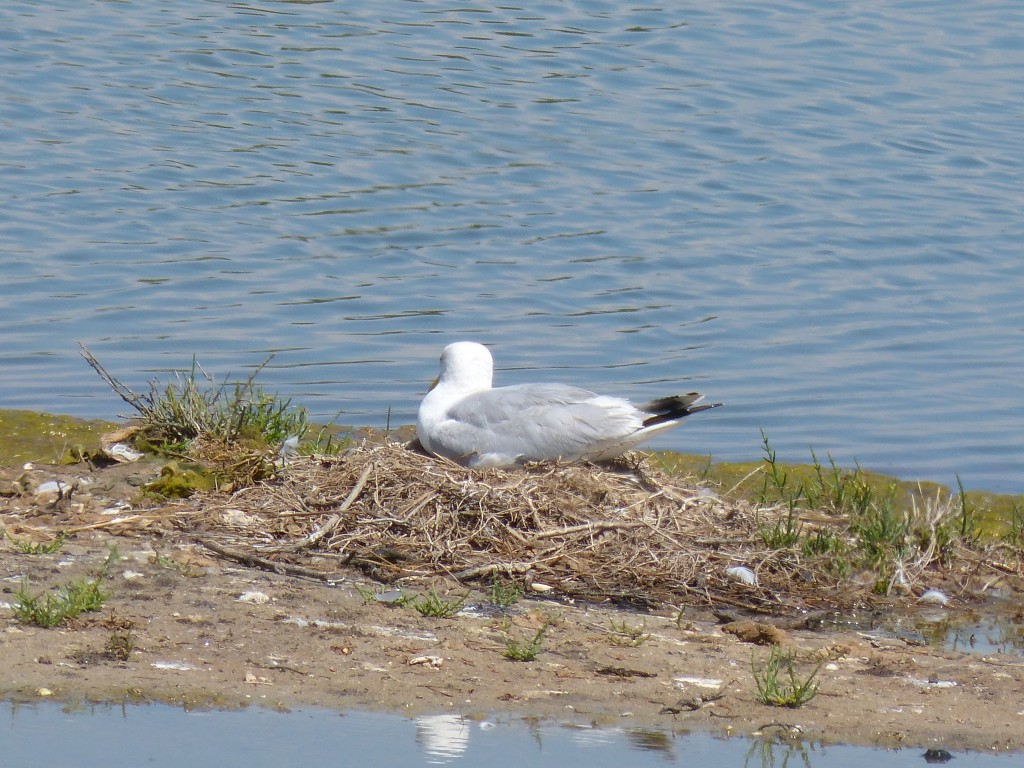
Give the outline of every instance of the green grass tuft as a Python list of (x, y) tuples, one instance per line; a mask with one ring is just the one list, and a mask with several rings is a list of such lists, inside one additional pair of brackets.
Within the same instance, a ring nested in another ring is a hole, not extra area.
[(550, 625), (546, 622), (537, 631), (531, 639), (522, 641), (510, 636), (505, 638), (505, 648), (502, 654), (504, 658), (514, 661), (525, 662), (530, 662), (535, 660), (543, 649), (543, 637)]
[(91, 579), (80, 579), (59, 587), (53, 592), (31, 594), (28, 578), (23, 579), (19, 588), (14, 594), (14, 614), (17, 621), (22, 624), (51, 628), (62, 625), (86, 612), (96, 612), (102, 608), (110, 594), (102, 589), (102, 583), (108, 577), (110, 569), (120, 556), (115, 546), (111, 547), (95, 578)]
[(495, 576), (492, 581), (488, 596), (488, 602), (500, 608), (508, 608), (520, 600), (523, 595), (523, 589), (511, 581), (503, 580)]
[(20, 587), (14, 594), (14, 614), (17, 621), (22, 624), (51, 628), (62, 625), (86, 612), (100, 611), (109, 595), (101, 587), (101, 576), (91, 580), (81, 579), (60, 587), (54, 592), (31, 594), (28, 579), (24, 579)]
[(1002, 538), (1008, 543), (1014, 546), (1018, 546), (1024, 543), (1024, 511), (1018, 503), (1014, 500), (1009, 516), (1008, 527), (1003, 533)]
[(169, 453), (184, 453), (189, 443), (201, 437), (225, 443), (254, 442), (265, 448), (277, 448), (289, 437), (305, 435), (308, 424), (305, 408), (293, 409), (290, 402), (267, 394), (254, 380), (274, 357), (267, 357), (246, 380), (234, 384), (227, 380), (219, 384), (203, 370), (194, 357), (189, 372), (174, 372), (173, 378), (167, 383), (151, 382), (149, 392), (139, 395), (109, 374), (83, 346), (82, 355), (116, 393), (138, 413), (148, 439)]
[(620, 621), (610, 620), (610, 631), (609, 640), (612, 645), (623, 647), (638, 647), (650, 639), (651, 635), (645, 632), (646, 626), (646, 622), (644, 619), (639, 626), (633, 626), (624, 620)]
[(455, 615), (465, 607), (468, 596), (464, 595), (456, 598), (449, 599), (441, 596), (436, 589), (431, 589), (429, 593), (421, 594), (412, 599), (408, 604), (423, 616), (435, 618), (449, 618)]
[[(874, 591), (884, 594), (907, 589), (933, 564), (948, 564), (958, 544), (974, 545), (981, 535), (976, 509), (961, 485), (957, 496), (937, 487), (931, 496), (919, 485), (915, 493), (892, 480), (869, 475), (858, 466), (853, 470), (841, 470), (830, 455), (826, 467), (813, 452), (811, 466), (782, 468), (766, 435), (762, 432), (764, 459), (764, 479), (755, 500), (761, 507), (760, 516), (780, 511), (774, 522), (759, 522), (759, 533), (764, 544), (784, 559), (802, 558), (805, 565), (810, 562), (841, 579), (856, 571), (870, 570), (874, 575)], [(812, 526), (805, 526), (801, 518), (807, 514), (819, 520)]]
[(67, 534), (61, 531), (54, 539), (48, 542), (32, 542), (27, 540), (17, 539), (8, 535), (9, 540), (18, 552), (29, 555), (53, 554), (59, 551), (63, 546), (67, 538)]
[[(799, 678), (794, 668), (795, 653), (784, 651), (776, 645), (771, 648), (769, 657), (759, 670), (753, 658), (751, 665), (757, 692), (757, 700), (767, 705), (780, 707), (797, 708), (805, 705), (818, 694), (819, 684), (816, 678), (821, 667), (821, 663), (804, 679)], [(780, 680), (780, 674), (784, 669), (786, 680)]]

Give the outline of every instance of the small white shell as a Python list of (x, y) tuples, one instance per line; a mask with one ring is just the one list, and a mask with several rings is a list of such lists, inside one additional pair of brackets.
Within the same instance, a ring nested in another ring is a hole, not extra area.
[(957, 681), (948, 680), (915, 678), (911, 677), (912, 678), (907, 678), (912, 685), (924, 688), (952, 688), (958, 685)]
[(295, 435), (284, 440), (278, 451), (278, 460), (284, 464), (288, 464), (294, 460), (298, 455), (299, 443), (299, 436)]
[(674, 678), (673, 681), (678, 688), (685, 688), (689, 686), (693, 686), (708, 689), (718, 690), (722, 687), (723, 683), (722, 679), (697, 677), (691, 677), (683, 676)]
[(185, 671), (196, 670), (196, 667), (186, 662), (174, 661), (155, 661), (150, 664), (153, 668), (166, 670)]
[(124, 463), (137, 461), (145, 456), (145, 454), (136, 450), (124, 443), (119, 442), (109, 445), (102, 446), (102, 452), (108, 457), (117, 462)]
[(42, 483), (37, 486), (34, 492), (36, 497), (56, 497), (66, 493), (71, 489), (71, 485), (59, 480), (50, 480)]
[(922, 594), (918, 599), (918, 603), (925, 603), (946, 606), (949, 601), (949, 597), (944, 593), (938, 590), (933, 589), (929, 589)]
[(444, 659), (441, 657), (433, 655), (424, 655), (411, 658), (408, 662), (409, 666), (418, 665), (425, 665), (434, 668), (439, 668), (444, 664)]
[(249, 591), (241, 594), (236, 600), (253, 604), (265, 604), (269, 602), (271, 598), (264, 593), (257, 591)]
[(757, 576), (751, 569), (744, 566), (734, 566), (726, 569), (725, 573), (735, 580), (748, 585), (757, 586)]

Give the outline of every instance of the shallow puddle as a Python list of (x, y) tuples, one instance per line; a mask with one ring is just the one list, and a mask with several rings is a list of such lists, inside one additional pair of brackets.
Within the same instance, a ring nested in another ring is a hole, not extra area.
[(929, 644), (946, 650), (987, 655), (998, 653), (1024, 655), (1024, 624), (1019, 616), (1001, 615), (972, 615), (953, 619), (938, 613), (919, 617), (909, 629), (911, 633), (919, 636)]
[[(0, 741), (4, 746), (3, 765), (10, 768), (26, 766), (148, 766), (215, 765), (219, 768), (299, 765), (422, 766), (426, 765), (551, 766), (609, 767), (683, 765), (692, 768), (721, 765), (770, 767), (800, 764), (808, 768), (872, 765), (897, 767), (926, 765), (925, 748), (917, 747), (895, 751), (857, 747), (812, 745), (766, 727), (761, 739), (726, 738), (656, 729), (593, 728), (576, 725), (533, 724), (520, 720), (479, 720), (450, 714), (405, 718), (395, 715), (360, 712), (340, 713), (312, 710), (283, 713), (262, 709), (235, 711), (188, 711), (166, 705), (105, 705), (11, 704), (0, 725)], [(1018, 766), (1021, 756), (957, 752), (952, 755), (958, 768)]]
[(939, 606), (908, 612), (885, 612), (855, 611), (846, 614), (827, 617), (820, 625), (826, 628), (851, 630), (867, 636), (876, 636), (880, 638), (897, 638), (949, 651), (987, 655), (1000, 653), (1024, 656), (1024, 615), (1018, 607), (1001, 601), (978, 611), (951, 611)]

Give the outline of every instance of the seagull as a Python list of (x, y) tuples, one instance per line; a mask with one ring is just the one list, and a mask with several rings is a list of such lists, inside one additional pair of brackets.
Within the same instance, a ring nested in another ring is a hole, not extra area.
[(431, 454), (444, 457), (471, 468), (503, 467), (544, 460), (609, 460), (664, 431), (676, 426), (685, 416), (718, 406), (722, 403), (697, 405), (704, 395), (693, 393), (659, 398), (638, 407), (623, 398), (599, 395), (567, 384), (533, 383), (492, 388), (493, 360), (488, 348), (476, 342), (462, 341), (446, 345), (440, 359), (440, 374), (423, 400), (418, 411), (417, 434), (422, 447)]

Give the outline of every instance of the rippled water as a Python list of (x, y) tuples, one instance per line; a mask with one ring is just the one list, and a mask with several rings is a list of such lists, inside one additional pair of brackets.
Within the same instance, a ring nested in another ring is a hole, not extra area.
[(1024, 275), (1018, 253), (1024, 234), (1024, 8), (1017, 3), (799, 2), (633, 5), (601, 1), (490, 6), (392, 0), (370, 3), (8, 0), (0, 10), (0, 405), (110, 418), (125, 409), (76, 354), (80, 340), (117, 376), (134, 388), (197, 357), (211, 374), (243, 376), (271, 352), (278, 353), (261, 381), (324, 418), (357, 425), (409, 424), (443, 343), (465, 337), (493, 343), (502, 382), (558, 378), (641, 398), (697, 387), (728, 405), (659, 440), (657, 446), (735, 459), (757, 459), (763, 427), (784, 459), (806, 459), (809, 444), (845, 463), (949, 483), (958, 471), (968, 487), (1023, 492)]
[[(840, 746), (824, 747), (785, 737), (778, 728), (765, 728), (763, 737), (722, 739), (702, 734), (677, 733), (664, 729), (627, 729), (498, 722), (444, 714), (405, 719), (391, 715), (352, 712), (341, 715), (321, 710), (282, 714), (264, 710), (187, 712), (164, 705), (112, 707), (91, 705), (62, 711), (57, 705), (12, 706), (9, 717), (0, 721), (6, 767), (65, 766), (216, 765), (221, 768), (293, 765), (382, 766), (465, 765), (498, 768), (587, 766), (591, 768), (677, 765), (692, 768), (727, 765), (775, 768), (798, 765), (808, 768), (854, 768), (868, 763), (886, 768), (921, 767), (924, 749), (912, 746), (896, 751)], [(1002, 768), (1019, 763), (1019, 756), (955, 752), (957, 768)]]

